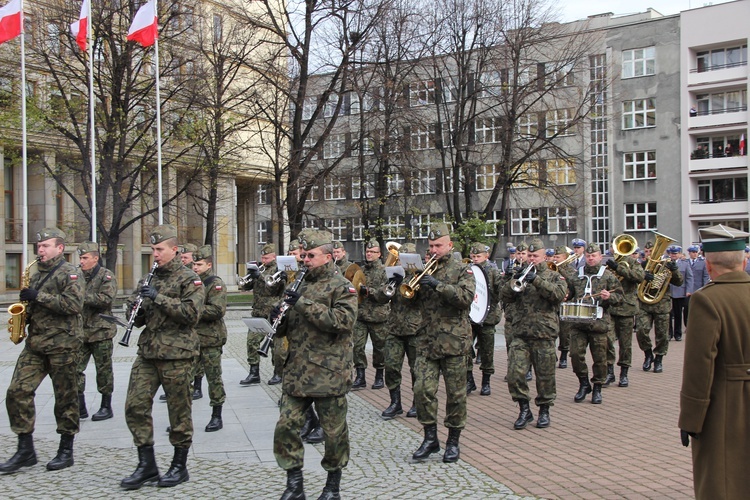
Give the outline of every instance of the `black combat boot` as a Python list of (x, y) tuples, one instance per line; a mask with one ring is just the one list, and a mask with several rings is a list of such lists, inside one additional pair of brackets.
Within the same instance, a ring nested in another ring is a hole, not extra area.
[(202, 388), (202, 377), (195, 377), (194, 380), (193, 390), (192, 397), (193, 400), (201, 399), (203, 397)]
[(607, 375), (605, 380), (603, 384), (604, 387), (608, 387), (608, 386), (616, 381), (615, 375), (614, 372), (614, 365), (607, 365)]
[(89, 414), (87, 410), (86, 405), (85, 397), (84, 393), (78, 393), (79, 411), (79, 417), (80, 419), (84, 419), (89, 417)]
[(317, 425), (316, 427), (311, 430), (304, 440), (306, 442), (310, 444), (314, 444), (323, 443), (325, 439), (325, 435), (323, 430), (321, 426)]
[(305, 495), (303, 485), (303, 477), (302, 468), (297, 468), (293, 469), (287, 470), (287, 486), (281, 497), (281, 500), (305, 500)]
[(514, 424), (514, 429), (519, 430), (523, 429), (527, 426), (528, 422), (532, 421), (534, 417), (530, 408), (529, 401), (527, 400), (518, 400), (520, 410), (519, 415), (517, 419)]
[(593, 385), (593, 389), (591, 401), (592, 404), (601, 404), (602, 402), (602, 394), (601, 392), (602, 388), (602, 384), (600, 383), (596, 383)]
[(587, 375), (579, 376), (579, 382), (580, 384), (578, 392), (574, 395), (574, 402), (578, 403), (582, 402), (585, 398), (587, 394), (591, 393), (592, 388)]
[(281, 383), (282, 381), (282, 377), (275, 373), (274, 374), (271, 379), (268, 380), (267, 384), (270, 385), (276, 385)]
[(358, 390), (366, 387), (365, 372), (366, 369), (363, 367), (356, 367), (356, 376), (352, 386), (352, 390)]
[(99, 421), (108, 419), (113, 418), (113, 413), (111, 407), (111, 395), (105, 395), (103, 394), (100, 408), (91, 418), (92, 421)]
[(400, 387), (390, 390), (390, 405), (382, 412), (381, 416), (385, 419), (391, 419), (398, 415), (403, 414), (401, 399), (401, 394)]
[(467, 378), (466, 389), (467, 395), (476, 390), (477, 388), (473, 375), (473, 371), (467, 371)]
[(654, 358), (653, 353), (651, 349), (648, 349), (645, 353), (645, 359), (643, 365), (643, 371), (647, 371), (651, 370), (652, 364), (654, 360)]
[(629, 367), (622, 366), (620, 371), (619, 384), (618, 382), (619, 387), (628, 387), (629, 383), (628, 377), (628, 373)]
[(380, 368), (381, 369), (376, 369), (376, 373), (375, 377), (374, 382), (371, 388), (374, 389), (382, 389), (384, 386), (384, 369)]
[(319, 427), (319, 420), (314, 408), (311, 404), (306, 411), (305, 416), (305, 421), (302, 426), (300, 430), (300, 436), (304, 441), (310, 433), (316, 428)]
[(340, 500), (340, 482), (342, 473), (341, 469), (336, 471), (329, 471), (328, 474), (326, 484), (321, 494), (318, 498), (318, 500)]
[(222, 413), (222, 405), (218, 405), (213, 407), (211, 419), (205, 428), (205, 432), (214, 432), (219, 430), (223, 428)]
[(662, 373), (663, 371), (663, 355), (657, 354), (654, 359), (653, 368), (654, 373)]
[(246, 386), (247, 385), (259, 384), (260, 382), (259, 368), (259, 364), (250, 365), (249, 372), (248, 376), (240, 382), (240, 385)]
[(37, 459), (33, 443), (33, 435), (30, 433), (18, 434), (18, 444), (16, 453), (6, 462), (0, 465), (0, 473), (8, 473), (17, 471), (23, 467), (28, 467), (37, 464)]
[(453, 463), (457, 462), (460, 456), (459, 440), (461, 429), (449, 428), (449, 434), (448, 438), (446, 442), (446, 446), (443, 458), (443, 463)]
[(47, 470), (59, 470), (70, 467), (74, 465), (73, 452), (73, 447), (74, 435), (70, 434), (61, 434), (60, 439), (60, 443), (57, 454), (46, 466)]
[(160, 487), (172, 487), (187, 481), (189, 480), (189, 474), (186, 465), (189, 449), (190, 448), (181, 448), (175, 447), (173, 459), (169, 469), (165, 475), (160, 478), (157, 485)]
[(568, 351), (566, 350), (561, 350), (560, 353), (560, 357), (558, 367), (563, 369), (568, 367), (568, 361), (567, 359), (568, 355)]
[(480, 395), (484, 396), (488, 396), (491, 395), (490, 380), (491, 374), (487, 373), (483, 373), (482, 380)]
[(419, 448), (413, 453), (412, 458), (415, 460), (422, 460), (427, 458), (432, 454), (440, 451), (440, 446), (437, 437), (437, 425), (434, 424), (424, 426), (424, 439)]
[(416, 406), (415, 402), (413, 401), (411, 408), (407, 411), (406, 416), (408, 418), (415, 418), (417, 417), (417, 413)]
[(138, 454), (139, 460), (137, 468), (132, 475), (123, 479), (119, 485), (126, 490), (136, 490), (148, 482), (154, 482), (159, 480), (159, 473), (155, 459), (154, 450), (153, 446), (148, 445), (138, 447)]
[(548, 404), (542, 404), (539, 408), (539, 412), (536, 427), (539, 428), (545, 428), (549, 427), (550, 423), (549, 406)]

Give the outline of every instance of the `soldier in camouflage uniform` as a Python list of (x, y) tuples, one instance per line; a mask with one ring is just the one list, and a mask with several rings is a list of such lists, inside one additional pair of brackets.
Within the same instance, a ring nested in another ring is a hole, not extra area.
[[(577, 277), (577, 272), (572, 266), (570, 262), (560, 265), (570, 257), (569, 249), (565, 246), (557, 246), (552, 261), (557, 267), (557, 272), (565, 278), (569, 289), (566, 298), (573, 295), (572, 283)], [(560, 352), (558, 367), (563, 369), (568, 367), (568, 356), (570, 345), (570, 338), (572, 325), (568, 322), (560, 322), (558, 348)]]
[[(280, 341), (273, 343), (273, 348), (272, 363), (274, 367), (274, 373), (271, 379), (268, 380), (268, 385), (276, 385), (282, 382), (283, 365), (285, 361), (288, 350), (288, 344), (285, 338)], [(295, 239), (290, 241), (289, 246), (288, 255), (295, 256), (299, 268), (304, 264), (300, 258), (301, 250), (299, 244), (299, 240)], [(293, 282), (296, 272), (288, 272), (287, 283)]]
[(332, 242), (333, 246), (333, 260), (336, 265), (339, 272), (344, 275), (347, 269), (351, 263), (348, 259), (347, 253), (341, 241), (336, 240)]
[(101, 407), (92, 417), (92, 422), (112, 418), (111, 400), (113, 389), (113, 368), (112, 364), (113, 340), (117, 330), (116, 325), (101, 318), (100, 314), (112, 315), (112, 305), (117, 293), (117, 283), (113, 273), (99, 264), (100, 254), (98, 243), (92, 242), (85, 242), (78, 245), (78, 251), (82, 273), (86, 283), (83, 314), (83, 326), (84, 340), (79, 354), (78, 367), (78, 389), (80, 418), (88, 418), (84, 394), (85, 386), (85, 370), (92, 354), (95, 362), (97, 389), (102, 396)]
[[(623, 302), (623, 289), (619, 281), (606, 266), (601, 264), (602, 256), (599, 246), (592, 243), (585, 248), (585, 266), (579, 269), (577, 278), (573, 280), (574, 294), (569, 300), (590, 304), (597, 302), (603, 310), (602, 318), (592, 321), (574, 322), (571, 334), (571, 360), (574, 372), (579, 379), (580, 387), (574, 398), (575, 403), (581, 403), (588, 393), (592, 393), (592, 404), (602, 404), (601, 389), (606, 377), (607, 335), (611, 324), (609, 308)], [(588, 369), (586, 361), (586, 349), (588, 345), (593, 359), (593, 393), (588, 377)]]
[[(514, 336), (509, 352), (508, 371), (508, 388), (513, 401), (518, 402), (520, 409), (518, 418), (513, 425), (516, 430), (523, 429), (534, 418), (529, 404), (530, 396), (526, 376), (530, 363), (534, 368), (537, 378), (536, 382), (537, 396), (534, 401), (539, 408), (538, 428), (547, 428), (550, 424), (549, 408), (554, 404), (556, 396), (555, 363), (555, 339), (558, 333), (558, 308), (568, 291), (566, 280), (562, 275), (550, 269), (545, 260), (546, 250), (541, 239), (535, 238), (529, 242), (527, 258), (529, 264), (535, 266), (523, 277), (523, 270), (516, 271), (512, 279), (506, 281), (502, 288), (502, 301), (508, 305), (514, 304), (513, 330)], [(522, 278), (520, 289), (517, 282)]]
[(414, 389), (417, 406), (417, 418), (424, 428), (424, 440), (411, 458), (422, 461), (441, 449), (437, 436), (438, 390), (439, 376), (443, 375), (446, 392), (446, 413), (444, 422), (449, 431), (443, 461), (447, 463), (456, 462), (460, 457), (459, 441), (461, 430), (466, 426), (466, 360), (470, 351), (472, 339), (468, 313), (474, 298), (475, 282), (471, 268), (452, 257), (453, 247), (448, 226), (444, 223), (437, 223), (431, 227), (428, 236), (430, 253), (435, 257), (437, 264), (432, 274), (426, 274), (419, 280), (419, 288), (413, 300), (419, 301), (422, 308), (422, 319), (417, 342), (416, 379)]
[(188, 243), (181, 246), (180, 253), (180, 259), (183, 265), (193, 271), (194, 253), (199, 249), (196, 245)]
[(384, 290), (388, 280), (381, 259), (381, 250), (378, 240), (372, 239), (365, 244), (365, 262), (362, 269), (366, 285), (361, 286), (359, 292), (362, 297), (358, 310), (358, 318), (354, 328), (354, 364), (356, 371), (356, 377), (351, 388), (355, 390), (366, 387), (365, 373), (367, 366), (367, 358), (365, 352), (366, 341), (369, 334), (373, 347), (372, 362), (376, 372), (375, 378), (372, 389), (380, 389), (384, 387), (384, 377), (385, 357), (384, 352), (386, 339), (388, 335), (388, 325), (387, 321), (390, 313), (389, 298), (384, 295)]
[[(330, 232), (306, 232), (302, 244), (304, 251), (304, 263), (308, 270), (301, 287), (295, 292), (287, 291), (284, 301), (289, 306), (276, 332), (276, 336), (289, 339), (289, 351), (284, 370), (280, 416), (274, 432), (274, 454), (280, 467), (287, 471), (287, 488), (282, 498), (304, 498), (302, 470), (304, 463), (304, 447), (299, 433), (304, 421), (307, 408), (314, 402), (320, 415), (320, 422), (325, 434), (325, 451), (321, 465), (329, 473), (326, 485), (320, 498), (327, 499), (339, 498), (341, 471), (347, 465), (350, 451), (347, 421), (347, 394), (351, 387), (352, 333), (357, 311), (357, 293), (348, 281), (334, 271)], [(281, 314), (281, 306), (276, 306), (269, 317), (272, 322)]]
[(609, 334), (610, 338), (608, 342), (607, 359), (607, 379), (604, 385), (608, 385), (614, 381), (614, 371), (615, 355), (614, 338), (619, 342), (619, 359), (617, 363), (620, 368), (619, 387), (625, 387), (629, 386), (628, 371), (632, 361), (632, 339), (634, 320), (638, 312), (637, 288), (644, 278), (644, 272), (642, 267), (631, 255), (622, 257), (618, 260), (612, 259), (607, 260), (606, 264), (609, 268), (620, 280), (623, 288), (624, 298), (622, 302), (609, 308), (609, 313), (612, 319), (612, 329)]
[[(509, 281), (513, 279), (512, 276), (527, 265), (527, 254), (528, 246), (525, 242), (521, 242), (516, 249), (514, 261), (510, 263), (508, 272), (502, 277), (501, 284), (501, 288)], [(514, 337), (514, 332), (513, 327), (516, 304), (512, 303), (507, 304), (503, 303), (503, 309), (505, 316), (504, 336), (506, 341), (506, 352), (509, 353), (511, 344)], [(532, 375), (531, 366), (529, 366), (526, 376), (526, 380), (532, 380)], [(467, 386), (467, 391), (476, 389), (476, 387), (471, 388)]]
[(212, 413), (211, 418), (205, 429), (206, 433), (223, 429), (222, 410), (226, 397), (222, 377), (222, 369), (221, 360), (223, 351), (222, 347), (227, 341), (227, 331), (224, 319), (226, 311), (226, 300), (227, 292), (226, 287), (222, 279), (213, 273), (213, 265), (212, 246), (204, 245), (197, 250), (193, 256), (194, 260), (193, 269), (204, 283), (205, 295), (203, 312), (196, 327), (200, 344), (200, 355), (198, 363), (206, 375)]
[[(254, 291), (253, 300), (252, 317), (258, 317), (267, 318), (271, 310), (282, 297), (286, 284), (286, 275), (282, 273), (282, 279), (271, 286), (267, 285), (266, 280), (277, 272), (275, 245), (268, 243), (261, 248), (261, 263), (265, 268), (263, 272), (255, 271), (250, 273), (252, 280), (242, 289)], [(253, 332), (249, 330), (247, 336), (247, 359), (249, 366), (249, 375), (239, 383), (244, 386), (261, 383), (259, 371), (260, 357), (258, 350), (264, 337), (262, 333)]]
[[(502, 310), (499, 306), (500, 294), (503, 282), (498, 268), (489, 262), (489, 247), (482, 242), (474, 242), (470, 248), (470, 256), (473, 263), (483, 269), (487, 278), (489, 309), (482, 325), (472, 323), (473, 336), (477, 339), (477, 355), (481, 360), (480, 369), (482, 373), (482, 381), (480, 395), (486, 396), (491, 395), (490, 378), (494, 371), (494, 345), (495, 327), (500, 321), (502, 317)], [(470, 356), (467, 360), (467, 388), (476, 387), (473, 378), (473, 366)]]
[(25, 345), (17, 361), (6, 396), (6, 403), (11, 430), (18, 435), (18, 451), (6, 462), (0, 465), (0, 472), (8, 473), (37, 464), (32, 435), (35, 427), (35, 412), (34, 399), (37, 388), (48, 374), (52, 382), (55, 399), (54, 412), (57, 424), (57, 431), (61, 438), (57, 454), (47, 465), (47, 470), (59, 470), (73, 465), (73, 437), (79, 430), (79, 413), (76, 387), (77, 377), (76, 359), (82, 342), (81, 319), (80, 314), (83, 310), (84, 288), (76, 267), (64, 260), (65, 234), (56, 227), (42, 229), (36, 234), (38, 261), (36, 265), (37, 272), (30, 276), (29, 287), (21, 289), (20, 300), (26, 303), (27, 336)]
[[(139, 463), (133, 474), (120, 482), (124, 489), (138, 489), (144, 484), (158, 479), (158, 487), (172, 487), (189, 479), (186, 463), (193, 436), (191, 380), (194, 367), (194, 360), (199, 354), (199, 339), (195, 328), (203, 311), (205, 293), (203, 283), (195, 273), (183, 265), (178, 257), (177, 230), (173, 225), (160, 225), (152, 230), (149, 237), (154, 259), (158, 266), (149, 285), (141, 281), (137, 292), (129, 302), (131, 309), (139, 296), (142, 301), (134, 326), (146, 326), (139, 335), (137, 357), (132, 366), (125, 407), (126, 422), (138, 449)], [(155, 461), (153, 423), (151, 415), (154, 397), (160, 385), (165, 389), (170, 423), (169, 439), (174, 448), (174, 457), (167, 473), (160, 478)]]

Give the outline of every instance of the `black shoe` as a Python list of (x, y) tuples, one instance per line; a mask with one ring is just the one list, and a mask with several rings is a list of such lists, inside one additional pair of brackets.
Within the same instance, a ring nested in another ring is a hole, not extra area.
[(270, 385), (276, 385), (281, 383), (283, 381), (282, 380), (281, 376), (278, 375), (274, 373), (274, 374), (271, 379), (268, 380), (267, 384)]
[(675, 341), (681, 341), (682, 339), (682, 335), (675, 335), (674, 338)]
[(287, 470), (287, 486), (281, 497), (281, 500), (305, 500), (305, 496), (303, 484), (303, 476), (301, 467), (295, 469)]
[(490, 379), (491, 375), (491, 374), (487, 373), (483, 373), (480, 394), (482, 396), (487, 396), (491, 395)]
[(560, 357), (558, 367), (563, 369), (568, 367), (568, 363), (567, 358), (568, 354), (568, 350), (561, 350), (560, 353)]
[(437, 428), (436, 424), (433, 424), (424, 426), (424, 438), (419, 448), (413, 453), (412, 458), (415, 460), (422, 460), (427, 458), (432, 454), (440, 451), (440, 446), (437, 437)]
[(126, 490), (136, 490), (145, 484), (151, 482), (159, 481), (159, 474), (155, 459), (153, 446), (146, 445), (138, 447), (139, 464), (132, 475), (123, 479), (119, 485)]
[(102, 400), (100, 409), (91, 417), (91, 421), (99, 421), (108, 419), (113, 418), (113, 413), (111, 407), (111, 395), (102, 395)]
[(213, 407), (212, 415), (209, 422), (205, 428), (205, 432), (214, 432), (219, 430), (223, 428), (222, 413), (222, 405), (218, 405)]
[(175, 447), (173, 459), (170, 467), (166, 474), (160, 478), (157, 485), (160, 487), (172, 487), (187, 481), (189, 480), (189, 474), (186, 465), (189, 448), (179, 448)]
[(536, 427), (539, 428), (547, 428), (550, 424), (549, 405), (544, 404), (539, 406), (539, 412)]
[(37, 464), (37, 459), (33, 443), (33, 437), (31, 433), (18, 434), (18, 444), (16, 453), (6, 462), (0, 465), (0, 473), (9, 473), (17, 471), (23, 467), (29, 467)]
[(374, 389), (381, 389), (385, 386), (384, 381), (384, 369), (380, 368), (381, 369), (376, 369), (376, 373), (375, 377), (374, 382), (371, 388)]
[(527, 372), (525, 377), (527, 381), (531, 381), (533, 377), (532, 376), (532, 369), (533, 368), (529, 367), (528, 372)]
[(591, 402), (593, 404), (601, 404), (602, 402), (602, 396), (601, 392), (602, 388), (602, 384), (595, 383), (593, 387)]
[(518, 419), (514, 423), (514, 429), (519, 430), (524, 429), (529, 422), (533, 420), (533, 414), (530, 408), (529, 402), (526, 400), (518, 400), (520, 409)]
[(380, 415), (385, 419), (391, 419), (398, 415), (403, 414), (401, 399), (401, 394), (400, 387), (390, 390), (390, 404)]
[(574, 395), (574, 402), (579, 403), (583, 401), (590, 392), (591, 394), (592, 388), (590, 383), (588, 380), (588, 375), (579, 376), (579, 383), (580, 383), (578, 392)]
[(461, 429), (449, 428), (449, 434), (448, 438), (446, 442), (446, 446), (443, 458), (443, 463), (453, 463), (457, 462), (460, 456), (459, 440)]
[(648, 371), (651, 369), (654, 358), (653, 353), (651, 349), (645, 351), (645, 359), (642, 367), (644, 371)]
[(314, 444), (323, 443), (325, 439), (325, 435), (322, 426), (318, 425), (307, 435), (304, 441), (310, 444)]
[(628, 387), (629, 383), (628, 377), (628, 373), (629, 367), (622, 366), (621, 368), (618, 386), (621, 387)]
[(163, 394), (159, 396), (159, 401), (165, 402), (167, 401), (167, 397), (166, 394)]
[(366, 387), (365, 372), (366, 369), (363, 367), (356, 367), (356, 376), (354, 380), (352, 386), (352, 390), (358, 390)]
[(89, 417), (89, 414), (86, 407), (85, 397), (84, 393), (79, 393), (78, 395), (79, 409), (79, 417), (80, 419), (84, 419)]
[(318, 500), (340, 500), (340, 483), (342, 471), (338, 470), (339, 471), (329, 471), (328, 474), (326, 484), (321, 494), (318, 498)]
[(406, 414), (406, 417), (409, 418), (416, 418), (417, 416), (417, 412), (415, 403), (413, 403), (411, 407)]
[(477, 390), (477, 388), (473, 375), (473, 371), (467, 371), (467, 378), (466, 389), (467, 395), (471, 393), (473, 391)]
[(603, 384), (604, 387), (608, 387), (608, 386), (616, 381), (616, 378), (614, 372), (614, 365), (608, 365), (607, 368), (607, 375), (605, 380)]
[(74, 435), (70, 434), (61, 434), (60, 439), (60, 443), (57, 454), (46, 466), (47, 470), (59, 470), (70, 467), (74, 465), (73, 452), (73, 447)]
[(258, 363), (250, 366), (249, 373), (247, 377), (240, 382), (240, 385), (246, 386), (260, 383), (259, 367)]
[(654, 361), (653, 365), (653, 369), (654, 373), (662, 373), (663, 371), (663, 355), (656, 355)]
[(195, 377), (194, 380), (192, 399), (195, 400), (200, 399), (203, 397), (202, 388), (202, 377)]
[(319, 427), (319, 419), (312, 404), (311, 404), (306, 411), (305, 416), (305, 421), (300, 431), (300, 438), (304, 441), (307, 437), (315, 428)]

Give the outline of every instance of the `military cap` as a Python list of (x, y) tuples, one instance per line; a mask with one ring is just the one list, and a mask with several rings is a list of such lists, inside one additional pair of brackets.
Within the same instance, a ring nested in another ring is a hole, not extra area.
[(149, 234), (149, 240), (152, 245), (154, 245), (170, 239), (177, 238), (177, 229), (174, 225), (168, 224), (156, 226)]
[(52, 238), (58, 238), (64, 241), (66, 237), (65, 233), (61, 230), (55, 227), (48, 227), (43, 229), (36, 233), (37, 242), (42, 242)]
[(292, 250), (296, 249), (299, 247), (299, 243), (300, 244), (298, 239), (294, 239), (290, 241), (289, 245), (289, 249)]
[(211, 245), (204, 245), (193, 252), (193, 261), (200, 261), (212, 256), (212, 249)]
[(596, 253), (601, 251), (600, 247), (597, 245), (593, 243), (589, 243), (586, 247), (585, 249), (585, 253), (591, 254)]
[(182, 248), (181, 252), (184, 253), (193, 253), (197, 251), (198, 249), (197, 245), (192, 244), (188, 243), (182, 244)]
[(342, 242), (338, 240), (336, 240), (332, 242), (334, 250), (335, 249), (344, 248), (344, 246)]
[(700, 247), (696, 245), (692, 245), (688, 247), (687, 251), (690, 252), (698, 252), (700, 251)]
[(586, 241), (582, 239), (578, 238), (574, 238), (571, 243), (573, 247), (586, 247)]
[(261, 255), (264, 255), (276, 253), (276, 249), (275, 245), (271, 243), (266, 243), (261, 249)]
[(373, 239), (368, 240), (366, 243), (365, 248), (369, 249), (370, 248), (380, 248), (380, 244), (379, 244), (378, 240), (373, 238)]
[(407, 244), (403, 244), (399, 250), (400, 253), (416, 253), (416, 247), (414, 243), (405, 243)]
[(509, 249), (508, 247), (508, 252), (511, 254), (515, 254), (517, 251), (518, 250), (514, 247), (510, 247)]
[(302, 246), (304, 250), (309, 250), (328, 244), (332, 244), (331, 232), (323, 231), (317, 230), (319, 231), (313, 231), (306, 234), (305, 238), (302, 242)]
[(667, 253), (681, 253), (682, 250), (680, 246), (676, 245), (670, 245), (667, 249)]
[(450, 236), (450, 230), (447, 224), (443, 222), (439, 222), (431, 225), (430, 230), (428, 234), (428, 240), (435, 240), (445, 236)]
[(563, 245), (555, 247), (555, 254), (558, 254), (569, 255), (569, 249), (565, 246), (561, 246)]
[(484, 243), (479, 242), (475, 242), (471, 244), (470, 249), (470, 254), (475, 254), (488, 253), (490, 248), (489, 247), (489, 246)]
[(746, 252), (744, 253), (750, 253), (750, 246), (746, 246), (744, 251)]
[(714, 252), (729, 251), (746, 250), (746, 238), (750, 237), (749, 233), (719, 224), (710, 227), (699, 229), (700, 236), (703, 244), (703, 249), (705, 253)]
[(528, 248), (528, 244), (527, 246), (526, 242), (522, 242), (516, 247), (517, 251), (526, 251)]
[(654, 247), (654, 243), (650, 240), (646, 242), (644, 246), (645, 249), (650, 249)]
[(77, 251), (80, 257), (81, 256), (87, 253), (94, 252), (100, 252), (98, 243), (90, 241), (86, 241), (78, 244), (78, 249)]
[(545, 253), (545, 254), (547, 257), (551, 257), (555, 255), (555, 250), (551, 248), (548, 248)]
[(512, 246), (514, 249), (515, 245), (511, 242), (507, 242), (506, 244), (506, 248), (510, 249)]
[(531, 252), (535, 252), (541, 250), (546, 250), (545, 246), (541, 239), (537, 238), (532, 238), (534, 239), (531, 239), (528, 245), (528, 251)]

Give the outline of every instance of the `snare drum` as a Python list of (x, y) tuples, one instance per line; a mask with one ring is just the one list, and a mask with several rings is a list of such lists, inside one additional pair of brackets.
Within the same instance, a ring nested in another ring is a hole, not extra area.
[(601, 319), (603, 312), (602, 308), (598, 306), (598, 303), (590, 303), (569, 302), (560, 304), (559, 316), (561, 321), (574, 322), (592, 322), (598, 319)]

